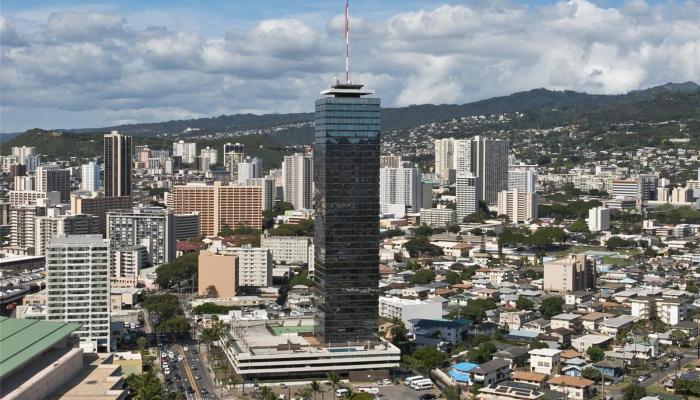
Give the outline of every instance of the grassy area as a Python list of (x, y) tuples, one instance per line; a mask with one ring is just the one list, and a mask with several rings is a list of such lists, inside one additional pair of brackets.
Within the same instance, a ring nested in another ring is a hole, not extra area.
[(313, 326), (305, 325), (300, 326), (288, 326), (284, 327), (280, 326), (268, 326), (268, 329), (276, 336), (286, 333), (313, 332)]
[(626, 266), (630, 265), (634, 263), (632, 259), (630, 258), (624, 258), (620, 256), (604, 256), (602, 259), (603, 263), (612, 265), (617, 266)]

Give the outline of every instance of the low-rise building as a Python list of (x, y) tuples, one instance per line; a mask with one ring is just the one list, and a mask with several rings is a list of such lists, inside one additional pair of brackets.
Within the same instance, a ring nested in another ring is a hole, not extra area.
[(411, 319), (442, 319), (442, 304), (439, 302), (433, 302), (416, 299), (408, 299), (396, 297), (379, 296), (379, 317), (387, 319), (397, 319), (403, 321), (407, 327)]
[(595, 382), (588, 379), (562, 375), (551, 378), (548, 382), (550, 389), (564, 394), (568, 399), (581, 400), (589, 399), (595, 393)]
[(603, 348), (615, 338), (612, 336), (603, 335), (587, 334), (574, 339), (573, 337), (571, 345), (579, 352), (584, 353), (592, 346), (597, 346)]
[(530, 372), (543, 373), (541, 374), (551, 375), (556, 371), (560, 363), (560, 358), (561, 350), (545, 348), (535, 349), (529, 351), (530, 357)]

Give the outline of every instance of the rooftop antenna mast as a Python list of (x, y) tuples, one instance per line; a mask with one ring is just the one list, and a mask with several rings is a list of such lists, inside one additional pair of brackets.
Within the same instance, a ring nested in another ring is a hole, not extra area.
[(344, 31), (345, 37), (345, 78), (346, 84), (350, 84), (349, 77), (349, 0), (346, 0), (345, 7), (345, 27)]

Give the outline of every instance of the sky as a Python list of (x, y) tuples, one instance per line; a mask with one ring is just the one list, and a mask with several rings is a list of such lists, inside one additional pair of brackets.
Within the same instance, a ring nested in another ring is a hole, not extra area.
[[(0, 132), (16, 132), (36, 127), (47, 129), (98, 127), (139, 122), (153, 122), (241, 113), (310, 112), (319, 92), (344, 73), (343, 0), (148, 0), (101, 1), (5, 0), (0, 5)], [(384, 107), (429, 103), (464, 103), (536, 88), (615, 94), (671, 82), (700, 81), (700, 0), (670, 1), (621, 0), (475, 0), (471, 1), (399, 0), (350, 0), (350, 79), (376, 91)]]

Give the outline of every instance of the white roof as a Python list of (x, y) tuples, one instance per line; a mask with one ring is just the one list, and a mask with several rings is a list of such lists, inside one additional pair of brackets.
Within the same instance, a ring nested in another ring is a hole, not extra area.
[(531, 355), (546, 356), (551, 357), (556, 355), (562, 352), (562, 350), (546, 348), (542, 348), (538, 349), (530, 350), (528, 353)]

